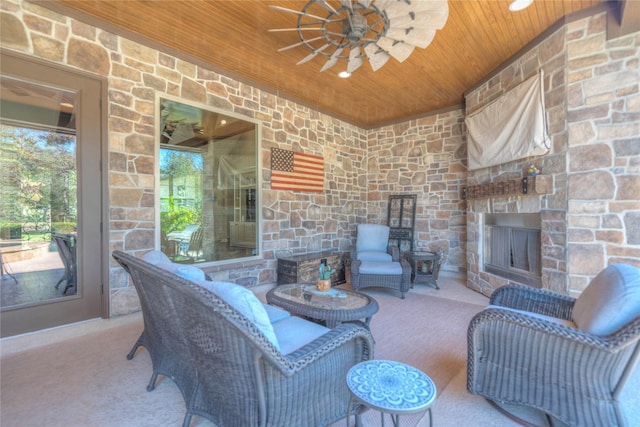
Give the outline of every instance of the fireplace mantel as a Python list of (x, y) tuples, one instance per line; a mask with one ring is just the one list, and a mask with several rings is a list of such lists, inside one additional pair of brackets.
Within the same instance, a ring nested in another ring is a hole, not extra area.
[(463, 199), (471, 200), (489, 198), (517, 196), (531, 194), (539, 195), (552, 193), (553, 189), (553, 177), (549, 175), (539, 175), (537, 176), (526, 176), (522, 178), (470, 186), (463, 188)]

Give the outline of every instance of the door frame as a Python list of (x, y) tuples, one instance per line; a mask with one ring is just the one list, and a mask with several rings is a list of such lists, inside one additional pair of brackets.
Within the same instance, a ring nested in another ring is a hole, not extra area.
[[(33, 329), (31, 332), (57, 326), (61, 326), (98, 317), (105, 318), (110, 318), (109, 263), (109, 219), (108, 142), (108, 82), (106, 77), (86, 72), (24, 54), (2, 49), (0, 53), (2, 64), (2, 72), (17, 78), (36, 81), (46, 84), (45, 79), (23, 74), (24, 68), (15, 73), (16, 63), (21, 63), (28, 67), (43, 67), (56, 70), (73, 77), (92, 80), (99, 85), (100, 97), (96, 99), (99, 118), (97, 125), (99, 129), (95, 134), (99, 135), (99, 147), (94, 152), (99, 152), (99, 167), (97, 179), (101, 194), (98, 198), (100, 206), (99, 227), (97, 234), (99, 240), (100, 254), (92, 258), (100, 265), (96, 266), (99, 271), (99, 283), (92, 284), (90, 290), (99, 294), (99, 305), (95, 300), (91, 303), (100, 307), (91, 307), (91, 311), (95, 311), (98, 316), (72, 320), (68, 323), (56, 323), (49, 315), (37, 316), (39, 321), (55, 323), (40, 329)], [(13, 310), (6, 310), (1, 313), (3, 323), (21, 318), (18, 313), (21, 309), (17, 308)], [(78, 271), (78, 281), (83, 280), (85, 266), (88, 262), (89, 255), (83, 253), (82, 262)], [(78, 171), (82, 174), (83, 164), (83, 156), (79, 151), (78, 164)], [(77, 131), (80, 138), (83, 131), (80, 127)], [(84, 196), (81, 192), (78, 197), (80, 203)], [(85, 298), (86, 292), (83, 288), (81, 299)], [(80, 96), (79, 102), (88, 102)], [(64, 84), (55, 84), (63, 89)], [(88, 281), (84, 281), (83, 287), (88, 285)], [(2, 335), (4, 339), (5, 329), (3, 327)], [(16, 334), (26, 333), (31, 331), (23, 331)], [(7, 336), (17, 335), (10, 332)], [(82, 215), (78, 225), (83, 226), (81, 222)], [(65, 304), (57, 301), (53, 304)], [(83, 314), (88, 307), (84, 306)], [(82, 251), (83, 245), (78, 248)]]

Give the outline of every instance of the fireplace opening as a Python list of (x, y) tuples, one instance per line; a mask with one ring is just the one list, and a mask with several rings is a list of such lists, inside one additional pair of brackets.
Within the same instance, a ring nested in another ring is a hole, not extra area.
[(483, 259), (484, 271), (520, 283), (540, 288), (541, 284), (541, 225), (540, 214), (519, 213), (513, 214), (484, 214), (484, 238)]

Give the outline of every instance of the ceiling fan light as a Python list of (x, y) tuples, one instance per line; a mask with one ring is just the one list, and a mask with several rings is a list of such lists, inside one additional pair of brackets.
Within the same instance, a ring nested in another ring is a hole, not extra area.
[(524, 9), (530, 6), (533, 2), (533, 0), (514, 0), (510, 3), (509, 8), (509, 10), (513, 12), (519, 11)]

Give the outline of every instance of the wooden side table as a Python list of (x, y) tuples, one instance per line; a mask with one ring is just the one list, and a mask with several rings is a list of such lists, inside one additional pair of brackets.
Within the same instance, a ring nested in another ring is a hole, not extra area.
[(441, 254), (433, 252), (423, 251), (412, 251), (406, 254), (412, 269), (411, 280), (411, 288), (416, 283), (420, 283), (432, 285), (437, 289), (439, 289), (437, 282), (441, 261)]

